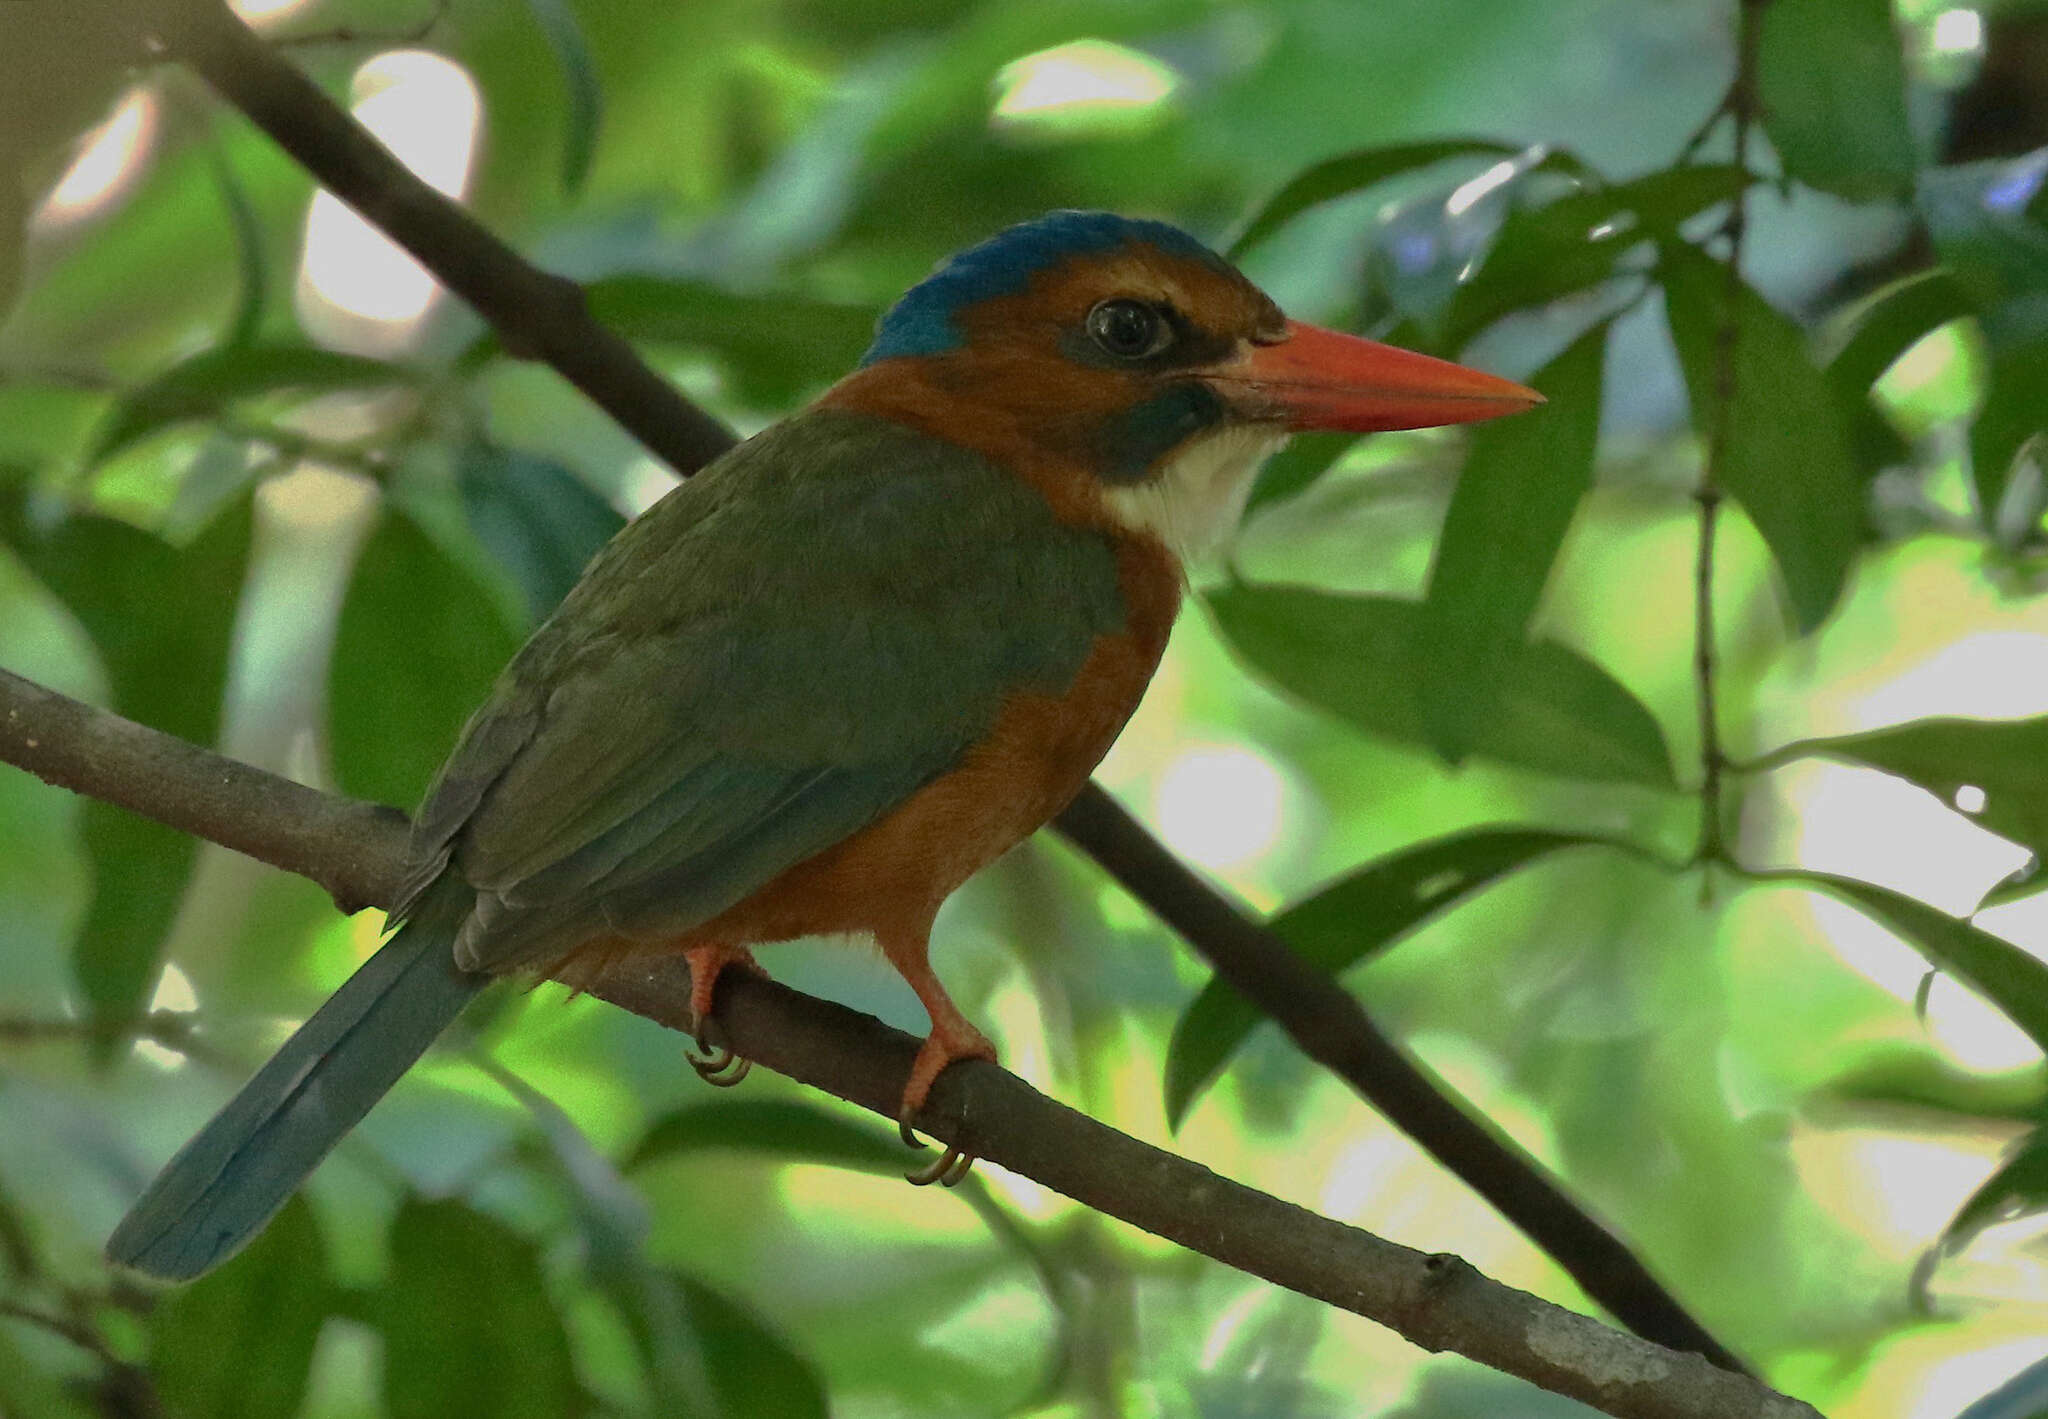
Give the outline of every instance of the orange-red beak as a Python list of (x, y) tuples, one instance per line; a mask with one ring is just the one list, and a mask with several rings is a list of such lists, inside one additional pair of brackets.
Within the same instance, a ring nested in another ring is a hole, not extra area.
[(1375, 432), (1472, 422), (1520, 412), (1547, 402), (1537, 391), (1454, 363), (1296, 321), (1288, 321), (1286, 339), (1252, 348), (1248, 355), (1213, 373), (1211, 379), (1241, 388), (1240, 405), (1285, 422), (1291, 430)]

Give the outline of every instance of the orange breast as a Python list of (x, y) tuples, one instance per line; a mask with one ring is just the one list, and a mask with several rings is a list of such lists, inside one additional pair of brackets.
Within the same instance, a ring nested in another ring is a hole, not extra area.
[(1122, 632), (1101, 637), (1065, 694), (1021, 693), (1009, 700), (990, 735), (959, 764), (851, 838), (790, 869), (756, 893), (691, 932), (675, 949), (710, 943), (764, 943), (807, 935), (870, 931), (880, 935), (927, 931), (941, 901), (970, 876), (1048, 821), (1078, 793), (1138, 704), (1162, 654), (1180, 599), (1180, 568), (1174, 558), (1151, 539), (1132, 539), (1119, 544), (1119, 574), (1130, 615)]

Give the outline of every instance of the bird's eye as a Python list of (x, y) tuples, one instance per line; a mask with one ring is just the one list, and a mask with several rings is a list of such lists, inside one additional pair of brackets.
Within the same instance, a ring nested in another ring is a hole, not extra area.
[(1172, 339), (1172, 328), (1156, 309), (1139, 301), (1115, 298), (1098, 304), (1088, 314), (1086, 328), (1091, 338), (1107, 353), (1120, 359), (1137, 359), (1156, 354)]

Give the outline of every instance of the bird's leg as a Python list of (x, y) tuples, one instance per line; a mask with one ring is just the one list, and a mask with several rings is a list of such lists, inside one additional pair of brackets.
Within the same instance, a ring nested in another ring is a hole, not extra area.
[[(928, 964), (928, 937), (922, 934), (880, 941), (885, 954), (908, 983), (926, 1008), (932, 1027), (914, 1062), (898, 1111), (899, 1131), (908, 1146), (923, 1147), (910, 1122), (921, 1111), (939, 1074), (952, 1062), (966, 1057), (997, 1061), (995, 1046), (958, 1010)], [(950, 1144), (936, 1162), (907, 1174), (907, 1180), (920, 1187), (936, 1182), (949, 1187), (965, 1178), (975, 1158)]]
[(718, 1087), (731, 1087), (741, 1082), (751, 1069), (751, 1062), (727, 1048), (710, 1046), (705, 1039), (705, 1027), (711, 1012), (717, 979), (725, 967), (736, 963), (759, 973), (760, 968), (747, 947), (718, 943), (690, 947), (683, 953), (691, 973), (691, 1013), (694, 1050), (685, 1053), (690, 1064), (704, 1081)]

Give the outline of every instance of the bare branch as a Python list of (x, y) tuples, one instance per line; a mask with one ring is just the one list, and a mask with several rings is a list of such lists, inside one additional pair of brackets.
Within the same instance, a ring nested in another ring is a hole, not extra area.
[[(1487, 1278), (1454, 1256), (1422, 1254), (1218, 1176), (1198, 1164), (1140, 1142), (1045, 1097), (996, 1066), (975, 1061), (942, 1073), (918, 1124), (929, 1132), (1091, 1207), (1288, 1289), (1374, 1319), (1430, 1351), (1452, 1351), (1624, 1419), (1799, 1419), (1817, 1412), (1696, 1355), (1671, 1351)], [(163, 821), (326, 884), (341, 883), (373, 904), (387, 901), (402, 872), (403, 820), (394, 812), (320, 793), (56, 694), (16, 676), (0, 674), (0, 758), (62, 768), (44, 775), (65, 786), (151, 812), (164, 807)], [(711, 1042), (891, 1119), (919, 1042), (875, 1019), (741, 971), (722, 977)], [(601, 980), (593, 993), (623, 1008), (687, 1034), (690, 975), (680, 959), (619, 969)], [(56, 739), (114, 749), (75, 753), (50, 741)], [(179, 801), (186, 791), (203, 800), (199, 810)]]
[(0, 757), (53, 784), (122, 807), (183, 832), (226, 846), (319, 883), (346, 913), (390, 898), (408, 821), (396, 810), (341, 799), (199, 748), (117, 716), (104, 713), (0, 669)]
[(1745, 1365), (1686, 1312), (1617, 1238), (1581, 1209), (1511, 1141), (1463, 1110), (1379, 1029), (1356, 1000), (1198, 877), (1093, 783), (1056, 823), (1060, 831), (1095, 858), (1116, 880), (1200, 950), (1224, 980), (1285, 1029), (1304, 1053), (1342, 1079), (1552, 1255), (1569, 1258), (1570, 1273), (1594, 1300), (1642, 1334), (1706, 1356), (1726, 1369), (1742, 1371)]

